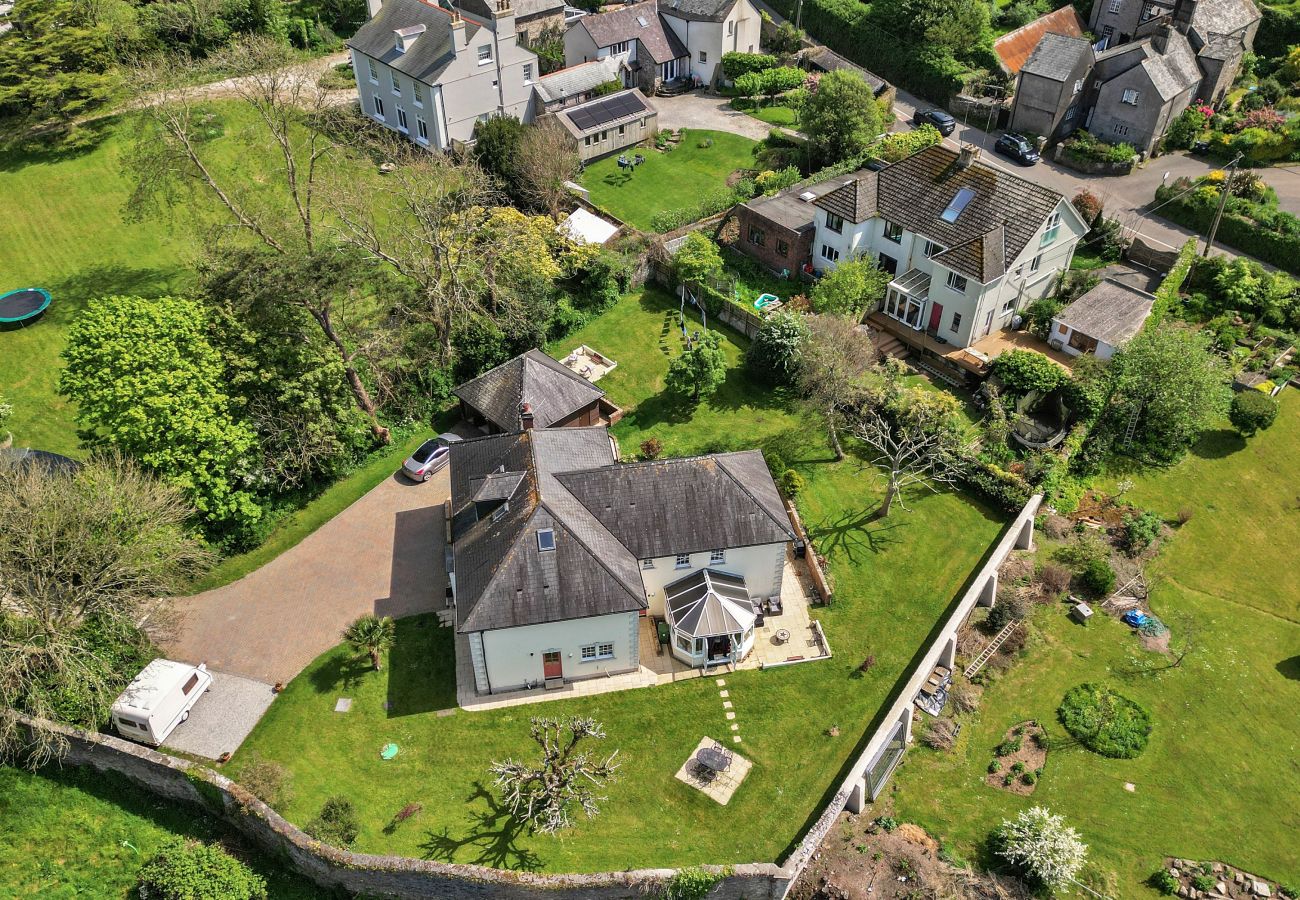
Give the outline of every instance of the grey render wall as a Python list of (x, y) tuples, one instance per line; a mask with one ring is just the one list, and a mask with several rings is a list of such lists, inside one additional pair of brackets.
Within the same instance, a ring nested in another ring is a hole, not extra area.
[[(276, 858), (321, 886), (408, 900), (443, 898), (450, 900), (532, 900), (643, 900), (672, 878), (675, 870), (659, 869), (610, 873), (549, 875), (503, 871), (484, 867), (343, 851), (317, 842), (234, 782), (209, 769), (112, 736), (46, 723), (66, 737), (70, 746), (64, 762), (118, 773), (157, 795), (202, 809), (221, 819)], [(834, 796), (783, 864), (759, 863), (710, 868), (724, 876), (710, 897), (719, 900), (782, 900), (842, 811), (860, 812), (870, 799), (864, 775), (902, 722), (906, 722), (909, 742), (912, 701), (936, 664), (953, 665), (957, 632), (976, 605), (993, 605), (999, 569), (1012, 550), (1032, 548), (1034, 518), (1043, 498), (1035, 494), (1005, 530), (880, 719), (881, 725), (869, 736)]]

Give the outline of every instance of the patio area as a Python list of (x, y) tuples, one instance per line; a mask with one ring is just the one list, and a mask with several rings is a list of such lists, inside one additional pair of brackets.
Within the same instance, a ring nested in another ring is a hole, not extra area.
[(1029, 350), (1045, 356), (1068, 370), (1072, 368), (1073, 358), (1067, 354), (1053, 349), (1031, 332), (1003, 330), (995, 331), (966, 348), (957, 348), (946, 342), (941, 342), (925, 331), (919, 331), (878, 310), (868, 315), (866, 321), (869, 329), (893, 336), (915, 351), (944, 362), (958, 370), (982, 377), (988, 374), (991, 361), (1011, 349)]
[(752, 768), (752, 762), (729, 749), (723, 747), (710, 737), (705, 736), (675, 775), (677, 780), (700, 791), (721, 805), (726, 806)]
[(581, 345), (566, 356), (561, 362), (568, 368), (581, 376), (588, 381), (593, 383), (598, 381), (618, 366), (616, 362), (585, 345)]

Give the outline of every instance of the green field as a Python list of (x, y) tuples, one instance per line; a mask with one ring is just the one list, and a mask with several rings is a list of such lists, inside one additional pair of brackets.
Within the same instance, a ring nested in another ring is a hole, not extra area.
[(770, 104), (762, 100), (742, 98), (737, 98), (732, 100), (730, 105), (735, 109), (771, 125), (798, 129), (798, 113), (794, 108), (780, 103)]
[[(193, 810), (138, 789), (120, 777), (81, 769), (51, 770), (39, 774), (0, 765), (0, 821), (4, 821), (4, 839), (0, 841), (0, 895), (9, 898), (41, 898), (47, 900), (70, 898), (133, 898), (138, 868), (175, 836), (215, 842), (229, 837), (215, 821), (196, 814)], [(236, 853), (267, 879), (270, 900), (303, 900), (323, 896), (319, 888), (272, 865), (270, 861), (235, 847)]]
[[(1093, 859), (1120, 875), (1121, 897), (1147, 895), (1140, 884), (1167, 855), (1228, 862), (1285, 883), (1300, 884), (1300, 860), (1294, 839), (1300, 828), (1295, 798), (1300, 796), (1300, 718), (1300, 585), (1294, 577), (1294, 538), (1300, 531), (1300, 499), (1293, 476), (1300, 464), (1300, 397), (1287, 390), (1277, 425), (1246, 443), (1230, 430), (1209, 432), (1188, 458), (1172, 469), (1128, 476), (1137, 484), (1124, 498), (1172, 518), (1182, 510), (1192, 514), (1148, 571), (1154, 585), (1151, 607), (1177, 629), (1193, 628), (1195, 648), (1180, 667), (1155, 676), (1133, 674), (1138, 663), (1160, 660), (1140, 647), (1130, 629), (1102, 615), (1086, 628), (1070, 623), (1061, 608), (1041, 608), (1035, 621), (1039, 632), (1022, 661), (987, 691), (982, 711), (963, 730), (957, 749), (949, 755), (917, 748), (899, 774), (899, 817), (917, 821), (973, 856), (990, 829), (1028, 804), (1043, 804), (1067, 816), (1091, 846)], [(983, 784), (983, 773), (1006, 727), (1032, 717), (1061, 733), (1054, 712), (1066, 690), (1084, 681), (1108, 682), (1152, 712), (1154, 730), (1146, 753), (1134, 760), (1108, 760), (1076, 747), (1051, 751), (1041, 784), (1031, 799), (1019, 798)]]
[[(328, 796), (342, 791), (354, 799), (365, 819), (358, 849), (548, 871), (592, 871), (638, 867), (776, 860), (784, 856), (816, 813), (938, 617), (949, 606), (1002, 527), (1003, 518), (955, 494), (919, 494), (884, 523), (871, 520), (883, 484), (854, 457), (831, 463), (821, 434), (780, 398), (733, 370), (725, 391), (692, 411), (660, 393), (669, 356), (658, 346), (668, 307), (662, 296), (648, 294), (628, 297), (569, 342), (586, 342), (618, 361), (618, 368), (600, 383), (629, 414), (615, 430), (625, 453), (634, 452), (643, 436), (658, 435), (672, 455), (702, 452), (714, 445), (774, 447), (810, 479), (799, 503), (807, 526), (836, 573), (836, 602), (817, 611), (835, 655), (832, 659), (772, 671), (745, 671), (725, 676), (744, 742), (738, 747), (756, 766), (729, 806), (721, 807), (672, 777), (703, 735), (727, 735), (728, 722), (711, 678), (536, 706), (438, 716), (436, 710), (455, 707), (451, 632), (425, 617), (400, 621), (397, 643), (381, 673), (368, 672), (342, 647), (323, 655), (286, 688), (230, 766), (235, 776), (252, 751), (291, 768), (297, 797), (283, 810), (292, 821), (305, 822)], [(488, 764), (507, 755), (531, 754), (527, 733), (529, 715), (589, 714), (603, 722), (623, 767), (600, 816), (555, 839), (521, 834), (510, 827), (490, 787)], [(408, 803), (420, 803), (424, 810), (389, 834), (383, 828)], [(377, 750), (391, 740), (403, 749), (392, 762), (380, 761)], [(331, 711), (338, 696), (353, 697), (352, 712), (342, 716)], [(856, 668), (868, 654), (876, 656), (876, 666), (859, 678)], [(741, 347), (731, 340), (728, 355), (737, 360)], [(661, 338), (676, 352), (671, 327)]]
[[(592, 203), (625, 222), (644, 230), (651, 229), (651, 219), (658, 211), (695, 206), (706, 196), (727, 188), (727, 176), (738, 169), (752, 168), (754, 140), (722, 131), (687, 130), (685, 139), (671, 152), (660, 152), (650, 147), (636, 149), (645, 156), (645, 163), (631, 172), (621, 172), (617, 165), (618, 153), (587, 165), (580, 182), (589, 190)], [(710, 146), (700, 147), (700, 143), (712, 141)]]

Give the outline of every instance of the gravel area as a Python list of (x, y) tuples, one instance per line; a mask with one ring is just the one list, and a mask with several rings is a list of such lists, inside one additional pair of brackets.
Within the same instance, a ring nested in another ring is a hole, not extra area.
[(213, 684), (191, 710), (188, 719), (175, 728), (162, 747), (216, 760), (224, 752), (234, 753), (272, 703), (275, 696), (269, 684), (225, 673), (212, 672)]

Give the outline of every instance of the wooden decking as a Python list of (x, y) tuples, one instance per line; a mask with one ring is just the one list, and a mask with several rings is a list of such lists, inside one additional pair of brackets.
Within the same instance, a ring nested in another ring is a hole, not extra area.
[(969, 348), (958, 348), (948, 343), (941, 342), (927, 333), (913, 329), (878, 310), (868, 315), (866, 323), (869, 327), (895, 341), (901, 342), (923, 357), (929, 357), (931, 362), (943, 364), (956, 376), (966, 373), (982, 378), (988, 375), (992, 359), (1011, 349), (1028, 350), (1042, 354), (1067, 369), (1071, 368), (1073, 358), (1064, 353), (1052, 349), (1031, 332), (997, 331), (978, 341)]

